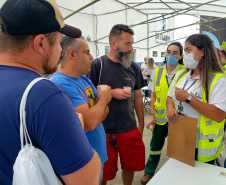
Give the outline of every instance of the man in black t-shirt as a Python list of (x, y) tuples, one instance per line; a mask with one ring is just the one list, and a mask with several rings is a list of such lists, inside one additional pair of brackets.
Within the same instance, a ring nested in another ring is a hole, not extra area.
[[(112, 101), (109, 104), (109, 114), (103, 123), (107, 137), (107, 145), (108, 161), (104, 164), (102, 185), (106, 184), (106, 181), (114, 179), (118, 170), (117, 166), (118, 154), (120, 155), (120, 159), (122, 171), (123, 184), (132, 184), (134, 175), (134, 171), (140, 171), (144, 169), (145, 165), (145, 150), (142, 138), (144, 123), (144, 113), (141, 89), (144, 85), (144, 83), (141, 71), (137, 64), (131, 61), (131, 53), (133, 49), (133, 37), (134, 33), (133, 30), (126, 25), (118, 24), (113, 27), (109, 36), (109, 40), (111, 48), (109, 54), (97, 59), (93, 60), (91, 70), (88, 76), (92, 81), (94, 85), (105, 84), (111, 86)], [(135, 120), (134, 107), (136, 112), (139, 123), (137, 128), (136, 118)]]

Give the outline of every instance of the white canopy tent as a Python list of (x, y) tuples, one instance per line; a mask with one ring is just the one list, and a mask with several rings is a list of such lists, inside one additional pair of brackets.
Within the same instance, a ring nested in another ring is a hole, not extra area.
[(218, 17), (226, 17), (226, 1), (224, 0), (197, 0), (199, 1), (185, 0), (145, 0), (119, 0), (122, 2), (126, 4), (131, 6), (136, 7), (136, 9), (143, 12), (147, 14), (162, 14), (162, 13), (170, 15), (179, 15), (183, 14), (196, 15), (202, 15)]
[[(166, 44), (175, 40), (174, 34), (174, 30), (177, 30), (194, 25), (201, 24), (226, 17), (226, 0), (146, 0), (63, 0), (56, 0), (58, 5), (67, 24), (80, 28), (82, 31), (84, 36), (87, 40), (95, 58), (105, 53), (109, 46), (108, 39), (108, 35), (111, 28), (114, 24), (122, 23), (130, 25), (134, 29), (135, 33), (134, 37), (135, 41), (134, 47), (137, 51), (136, 54), (135, 61), (141, 61), (145, 55), (150, 55), (151, 50), (156, 49), (154, 50), (165, 51), (161, 48), (166, 46)], [(186, 24), (190, 18), (185, 19), (183, 26), (177, 27), (175, 25), (175, 17), (176, 17), (181, 15), (190, 15), (193, 17), (198, 17), (198, 19), (192, 23)], [(217, 17), (218, 18), (203, 19), (199, 20), (200, 15)], [(4, 0), (0, 0), (0, 6), (6, 1)], [(165, 23), (165, 30), (161, 29)], [(157, 60), (162, 60), (160, 56)]]
[[(194, 25), (201, 24), (226, 17), (226, 0), (200, 0), (197, 2), (190, 0), (96, 0), (92, 1), (90, 0), (62, 1), (58, 0), (58, 5), (60, 6), (67, 23), (67, 20), (76, 15), (77, 12), (82, 13), (81, 15), (93, 17), (90, 23), (92, 22), (91, 28), (86, 26), (86, 31), (93, 28), (95, 33), (91, 34), (88, 34), (93, 42), (96, 44), (96, 56), (99, 56), (98, 45), (102, 44), (107, 45), (108, 43), (107, 36), (108, 38), (109, 31), (112, 26), (117, 23), (124, 23), (130, 25), (135, 31), (135, 43), (134, 48), (141, 50), (146, 50), (147, 55), (150, 55), (150, 51), (154, 48), (157, 50), (163, 50), (159, 48), (174, 40), (173, 31)], [(197, 21), (187, 24), (188, 20), (184, 20), (185, 22), (183, 26), (179, 27), (175, 27), (174, 18), (181, 15), (190, 15), (194, 17), (198, 17)], [(170, 40), (157, 43), (155, 40), (156, 36), (161, 34), (164, 36), (170, 37)], [(170, 22), (170, 26), (169, 24), (164, 31), (160, 26), (163, 21), (163, 13), (164, 15), (164, 21)], [(201, 15), (217, 17), (218, 18), (203, 19), (199, 19), (200, 14)], [(137, 52), (137, 60), (141, 57)], [(66, 3), (70, 1), (70, 5)], [(77, 26), (75, 22), (73, 26)], [(145, 55), (143, 51), (141, 55)]]
[[(173, 17), (175, 17), (181, 15), (190, 15), (196, 17), (200, 17), (200, 15), (205, 16), (210, 16), (215, 18), (197, 20), (199, 21), (197, 22), (192, 23), (195, 24), (200, 24), (200, 25), (216, 20), (221, 19), (226, 17), (226, 0), (200, 0), (197, 2), (191, 2), (191, 0), (151, 0), (147, 1), (143, 0), (144, 1), (130, 0), (120, 0), (130, 6), (134, 7), (135, 8), (139, 11), (141, 11), (149, 15), (154, 14), (164, 14), (166, 20), (167, 19)], [(159, 16), (153, 19), (149, 19), (148, 22), (149, 23), (151, 23), (159, 21), (162, 19), (162, 16)], [(188, 24), (181, 27), (175, 27), (172, 29), (167, 31), (170, 31), (183, 28), (183, 27), (187, 27), (192, 25), (192, 24)], [(148, 23), (147, 22), (142, 22), (144, 23), (137, 23), (140, 24)], [(213, 28), (211, 28), (215, 31), (217, 30)]]

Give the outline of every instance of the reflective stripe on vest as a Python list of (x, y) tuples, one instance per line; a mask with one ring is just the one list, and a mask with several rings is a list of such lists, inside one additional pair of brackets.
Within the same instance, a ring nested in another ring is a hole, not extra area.
[[(155, 85), (156, 100), (155, 105), (155, 119), (157, 124), (162, 125), (166, 124), (167, 120), (165, 117), (166, 117), (166, 99), (168, 94), (167, 93), (169, 89), (167, 80), (166, 79), (166, 67), (164, 66), (165, 67), (161, 67), (157, 69), (156, 68)], [(177, 72), (183, 68), (183, 65), (179, 64), (177, 70)]]
[(159, 123), (163, 123), (167, 122), (166, 118), (161, 118), (155, 117), (155, 120), (159, 122)]
[(182, 71), (178, 77), (177, 82), (187, 73), (187, 71), (183, 71), (183, 73)]
[(155, 109), (155, 112), (158, 114), (164, 114), (165, 113), (165, 109), (159, 110)]
[[(223, 140), (221, 140), (220, 145), (218, 147), (210, 149), (206, 149), (198, 148), (198, 154), (204, 156), (214, 156), (222, 146), (223, 144)], [(212, 160), (214, 160), (213, 158)]]
[(151, 151), (150, 149), (150, 154), (153, 155), (160, 155), (161, 154), (161, 150), (159, 151)]
[[(199, 134), (197, 137), (199, 138), (198, 143), (198, 161), (205, 162), (207, 162), (216, 159), (222, 150), (223, 148), (223, 144), (222, 146), (224, 132), (223, 127), (224, 129), (224, 119), (221, 123), (217, 123), (216, 121), (208, 119), (202, 115), (200, 117), (200, 127)], [(220, 73), (210, 73), (209, 77), (209, 81), (208, 86), (209, 92), (209, 96), (210, 94), (214, 85), (219, 78), (226, 75), (224, 75)], [(185, 71), (180, 74), (179, 74), (177, 82), (175, 86), (177, 86), (180, 81), (186, 76), (187, 72)], [(203, 103), (207, 103), (206, 96), (204, 89), (202, 91), (202, 101)]]
[[(181, 81), (186, 75), (188, 73), (185, 69), (180, 71), (180, 70), (178, 75), (177, 81), (172, 92), (172, 97), (173, 97), (173, 93), (174, 93), (176, 85), (177, 86), (178, 83)], [(175, 102), (173, 101), (175, 105)], [(172, 100), (173, 100), (173, 99)]]
[(156, 86), (159, 86), (160, 84), (161, 77), (163, 72), (164, 68), (160, 68), (158, 72), (157, 81), (156, 82)]
[[(198, 161), (205, 162), (213, 160), (217, 158), (221, 152), (223, 148), (222, 141), (223, 143), (224, 129), (223, 131), (224, 125), (224, 119), (223, 121), (219, 123), (213, 120), (211, 120), (201, 115), (200, 120), (200, 129), (198, 145)], [(211, 73), (209, 76), (209, 81), (208, 85), (209, 91), (209, 96), (210, 94), (214, 85), (219, 78), (226, 75), (224, 75), (220, 73)], [(202, 98), (202, 102), (207, 103), (205, 91), (203, 89)]]
[(203, 133), (199, 133), (199, 139), (204, 140), (218, 139), (219, 137), (223, 136), (224, 131), (223, 128), (219, 130), (219, 134), (217, 135), (215, 134), (203, 135)]
[(164, 78), (165, 74), (165, 66), (163, 67), (161, 67), (156, 70), (155, 83), (156, 103), (155, 101), (155, 119), (156, 123), (160, 125), (164, 125), (166, 123), (165, 114), (166, 105), (162, 103), (162, 102), (168, 91), (168, 85), (166, 81), (166, 78)]

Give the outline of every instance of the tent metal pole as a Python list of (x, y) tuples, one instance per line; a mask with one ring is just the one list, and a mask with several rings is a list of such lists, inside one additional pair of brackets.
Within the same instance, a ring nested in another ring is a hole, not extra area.
[[(178, 11), (176, 11), (172, 13), (165, 14), (165, 16), (171, 16), (169, 17), (164, 18), (167, 19), (177, 16), (172, 14), (178, 13), (176, 14), (179, 15), (183, 13), (183, 14), (187, 12), (195, 9), (199, 7), (207, 4), (208, 3), (214, 2), (219, 0), (213, 0), (205, 3), (204, 3), (194, 6), (192, 6), (188, 8), (182, 9)], [(162, 19), (162, 16), (159, 16), (148, 20), (149, 23), (151, 23), (159, 21)], [(142, 24), (146, 24), (147, 22), (148, 21), (144, 21), (133, 25), (129, 25), (132, 27)], [(159, 20), (156, 20), (157, 19)]]
[[(166, 31), (160, 33), (162, 33), (164, 33), (179, 29), (194, 25), (198, 23), (200, 24), (213, 21), (215, 20), (222, 19), (226, 18), (226, 17), (222, 17), (224, 18), (219, 18), (210, 20), (208, 21), (204, 21), (199, 23), (199, 21), (194, 23), (179, 27), (171, 29), (166, 30)], [(136, 43), (140, 42), (146, 39), (148, 39), (149, 38), (145, 38), (140, 40), (139, 40), (134, 43)], [(159, 34), (159, 33), (154, 35), (153, 35), (149, 37), (150, 38), (155, 36)]]
[[(181, 14), (182, 11), (186, 11), (182, 13), (184, 13), (197, 8), (206, 4), (209, 3), (214, 2), (219, 0), (213, 0), (211, 1), (197, 5), (198, 6), (193, 6), (189, 8), (183, 9), (179, 10), (181, 11), (176, 11), (176, 12), (178, 15)], [(161, 18), (162, 20), (162, 17), (161, 16), (157, 17), (150, 19), (146, 21), (141, 22), (133, 25), (129, 25), (132, 27), (143, 24), (151, 23), (156, 22), (161, 20), (159, 19), (160, 20), (156, 20), (154, 19), (156, 19)], [(97, 40), (98, 41), (103, 39), (107, 37), (108, 37), (108, 35), (103, 37), (102, 37)], [(165, 14), (165, 16), (171, 15), (176, 13), (174, 12), (172, 13)], [(174, 17), (177, 15), (172, 15), (174, 16), (167, 17), (164, 19), (172, 18), (170, 17)], [(152, 20), (156, 21), (148, 22)]]
[[(149, 58), (149, 39), (147, 39), (147, 55)], [(147, 23), (147, 38), (149, 38), (149, 23)], [(148, 14), (147, 16), (147, 21), (148, 19)]]
[(63, 18), (65, 20), (77, 13), (86, 8), (98, 2), (99, 1), (101, 0), (94, 0), (96, 1), (92, 1), (92, 2), (88, 4), (73, 12), (67, 16)]

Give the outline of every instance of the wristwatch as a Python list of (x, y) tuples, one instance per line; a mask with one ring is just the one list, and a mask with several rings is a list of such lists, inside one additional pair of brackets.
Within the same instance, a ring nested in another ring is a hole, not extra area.
[(185, 101), (186, 103), (190, 104), (192, 96), (191, 94)]

